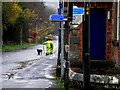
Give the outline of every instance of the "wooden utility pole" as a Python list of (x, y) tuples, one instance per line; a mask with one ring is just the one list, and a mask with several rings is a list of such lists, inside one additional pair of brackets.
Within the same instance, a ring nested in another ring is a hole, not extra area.
[(69, 74), (70, 60), (70, 23), (72, 22), (73, 10), (73, 2), (68, 2), (68, 16), (67, 14), (68, 21), (65, 22), (65, 52), (66, 56), (65, 54), (66, 58), (65, 56), (66, 61), (65, 74), (65, 89), (68, 90), (69, 86), (69, 80), (70, 82), (69, 78)]

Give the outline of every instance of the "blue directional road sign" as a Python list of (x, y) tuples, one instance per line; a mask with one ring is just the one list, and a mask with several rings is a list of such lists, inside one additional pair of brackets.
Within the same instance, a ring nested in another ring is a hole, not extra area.
[(84, 8), (73, 8), (73, 14), (84, 14)]
[(49, 20), (54, 21), (63, 21), (64, 17), (63, 15), (50, 15)]

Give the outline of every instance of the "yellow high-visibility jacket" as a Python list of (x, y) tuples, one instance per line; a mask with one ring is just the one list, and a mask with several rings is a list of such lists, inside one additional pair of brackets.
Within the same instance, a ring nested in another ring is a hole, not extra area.
[(53, 53), (53, 49), (54, 45), (53, 46), (53, 41), (49, 40), (43, 43), (46, 44), (46, 53), (48, 54), (52, 53), (51, 54)]
[(50, 41), (51, 49), (50, 47), (50, 52), (52, 55), (54, 47), (53, 41)]

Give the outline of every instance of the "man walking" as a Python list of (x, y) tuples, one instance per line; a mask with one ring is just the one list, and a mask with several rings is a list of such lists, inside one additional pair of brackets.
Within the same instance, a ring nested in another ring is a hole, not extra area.
[(52, 39), (52, 35), (50, 33), (47, 38), (47, 41), (43, 43), (46, 44), (46, 55), (53, 54), (53, 49), (54, 47)]

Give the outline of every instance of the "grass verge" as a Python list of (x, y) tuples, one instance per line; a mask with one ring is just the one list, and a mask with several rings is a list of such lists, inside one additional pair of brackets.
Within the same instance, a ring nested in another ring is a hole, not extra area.
[(38, 44), (33, 43), (29, 44), (31, 43), (25, 43), (21, 46), (22, 45), (4, 45), (2, 46), (2, 50), (3, 52), (8, 51), (10, 51), (20, 49), (26, 48), (30, 46), (39, 45), (41, 44), (37, 43)]
[[(64, 80), (63, 79), (61, 83), (61, 79), (60, 81), (61, 78), (57, 76), (54, 78), (52, 79), (55, 80), (56, 80), (56, 84), (60, 85), (59, 86), (59, 87), (56, 88), (58, 89), (65, 90), (64, 84)], [(69, 88), (69, 90), (76, 90), (73, 88)]]

